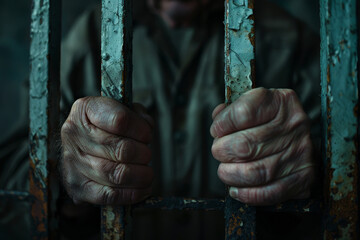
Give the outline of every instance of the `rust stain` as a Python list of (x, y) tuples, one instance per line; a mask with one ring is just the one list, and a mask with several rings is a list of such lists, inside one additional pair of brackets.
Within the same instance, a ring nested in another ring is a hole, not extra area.
[(241, 235), (241, 230), (240, 225), (242, 224), (242, 220), (241, 220), (240, 216), (236, 215), (237, 214), (232, 214), (231, 218), (229, 220), (227, 232), (227, 235), (230, 236), (231, 236), (235, 231), (237, 235)]

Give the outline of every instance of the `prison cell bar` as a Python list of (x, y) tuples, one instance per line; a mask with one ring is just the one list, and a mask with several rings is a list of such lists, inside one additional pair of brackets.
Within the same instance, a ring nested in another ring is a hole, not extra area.
[[(255, 79), (255, 41), (254, 18), (253, 12), (255, 0), (226, 0), (225, 5), (225, 74), (224, 72), (226, 104), (233, 102), (243, 93), (252, 89)], [(248, 206), (233, 199), (229, 196), (226, 196), (225, 205), (225, 239), (256, 239), (256, 208)]]
[[(110, 97), (130, 106), (132, 99), (132, 32), (132, 12), (131, 1), (123, 0), (102, 0), (102, 19), (101, 50), (102, 59), (101, 68), (101, 76), (102, 80), (101, 89), (101, 95)], [(102, 239), (125, 239), (125, 233), (129, 235), (129, 231), (125, 231), (126, 226), (130, 223), (131, 211), (131, 206), (103, 206), (101, 212), (101, 227)]]
[(321, 0), (321, 58), (322, 112), (323, 134), (323, 157), (326, 170), (325, 197), (324, 239), (359, 239), (359, 209), (358, 205), (359, 183), (358, 175), (359, 171), (358, 118), (358, 97), (359, 91), (358, 87), (359, 81), (358, 76), (358, 47), (357, 10), (359, 6), (358, 0)]
[(57, 0), (34, 0), (32, 5), (31, 26), (30, 67), (30, 91), (29, 95), (30, 121), (29, 137), (30, 149), (29, 155), (30, 161), (30, 194), (34, 198), (31, 208), (32, 221), (34, 232), (32, 233), (34, 239), (46, 239), (56, 234), (56, 221), (54, 217), (55, 212), (56, 188), (50, 194), (49, 185), (55, 184), (55, 177), (52, 173), (57, 160), (58, 155), (57, 146), (56, 146), (59, 128), (60, 78), (60, 61), (61, 1)]

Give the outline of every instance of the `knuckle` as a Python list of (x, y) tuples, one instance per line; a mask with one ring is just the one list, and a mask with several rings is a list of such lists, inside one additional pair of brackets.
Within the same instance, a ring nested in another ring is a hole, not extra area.
[(111, 123), (113, 127), (117, 127), (126, 128), (128, 126), (129, 120), (129, 116), (128, 112), (125, 109), (121, 109), (117, 111), (112, 115)]
[(102, 186), (102, 187), (99, 194), (100, 204), (112, 204), (116, 202), (116, 191), (112, 188), (108, 186)]
[(76, 124), (72, 121), (73, 120), (67, 119), (64, 123), (61, 128), (61, 138), (64, 139), (68, 136), (74, 134), (76, 128)]
[(115, 168), (110, 172), (109, 179), (111, 182), (117, 185), (121, 185), (122, 186), (126, 184), (129, 173), (129, 167), (125, 164), (117, 164)]
[(244, 170), (242, 174), (243, 174), (245, 178), (249, 185), (256, 185), (254, 186), (265, 184), (269, 182), (270, 181), (269, 170), (260, 162), (255, 162), (257, 163), (245, 164), (244, 166)]
[(123, 139), (119, 141), (116, 142), (118, 143), (114, 144), (114, 149), (115, 157), (118, 161), (127, 162), (128, 162), (127, 159), (131, 152), (132, 146), (133, 148), (133, 144), (131, 140), (127, 140)]
[(233, 147), (235, 151), (237, 156), (241, 158), (252, 159), (253, 159), (256, 157), (257, 153), (256, 149), (252, 143), (253, 143), (253, 139), (251, 135), (249, 134), (240, 133), (237, 138), (237, 139), (238, 140), (233, 142), (237, 145)]

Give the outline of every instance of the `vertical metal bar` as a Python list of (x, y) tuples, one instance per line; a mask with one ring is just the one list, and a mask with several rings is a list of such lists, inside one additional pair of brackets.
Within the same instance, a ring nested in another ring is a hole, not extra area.
[(357, 66), (358, 62), (358, 52), (357, 17), (356, 13), (358, 6), (358, 0), (321, 0), (321, 70), (323, 131), (324, 135), (323, 150), (327, 178), (325, 184), (325, 208), (326, 214), (324, 234), (324, 239), (359, 239), (359, 216), (358, 197), (359, 191), (358, 166), (358, 95), (359, 91), (358, 86), (359, 82)]
[(30, 69), (30, 106), (30, 131), (29, 135), (30, 149), (30, 193), (34, 198), (31, 209), (31, 213), (33, 221), (33, 239), (46, 239), (55, 235), (57, 222), (54, 220), (55, 209), (54, 203), (55, 199), (54, 192), (50, 192), (49, 185), (52, 185), (52, 181), (54, 177), (51, 173), (57, 161), (58, 152), (56, 145), (56, 137), (58, 136), (60, 91), (59, 92), (60, 80), (60, 61), (61, 1), (57, 0), (34, 0), (32, 5), (31, 26)]
[[(253, 12), (255, 0), (226, 0), (225, 9), (225, 87), (226, 103), (229, 104), (237, 99), (243, 93), (253, 87), (255, 76), (255, 59), (254, 55), (255, 43), (254, 18)], [(231, 197), (227, 196), (225, 206), (225, 214), (226, 224), (225, 229), (226, 239), (256, 239), (256, 208), (248, 206), (232, 199)]]
[[(119, 0), (102, 0), (102, 37), (101, 41), (102, 57), (102, 84), (101, 91), (103, 96), (108, 96), (128, 105), (131, 105), (132, 81), (132, 14), (131, 1)], [(129, 225), (131, 208), (130, 207), (102, 206), (102, 221), (101, 225), (102, 235), (102, 239), (125, 239), (125, 228), (128, 223)]]

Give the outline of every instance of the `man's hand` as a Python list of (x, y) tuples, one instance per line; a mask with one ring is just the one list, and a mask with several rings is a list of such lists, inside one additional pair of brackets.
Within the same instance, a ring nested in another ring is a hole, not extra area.
[(224, 183), (229, 185), (231, 197), (245, 203), (253, 205), (268, 205), (278, 203), (289, 199), (306, 198), (310, 193), (310, 187), (314, 179), (314, 165), (312, 153), (312, 143), (310, 137), (310, 131), (309, 120), (302, 107), (294, 91), (285, 89), (273, 90), (267, 90), (259, 87), (244, 94), (227, 108), (224, 104), (218, 106), (213, 113), (214, 121), (210, 129), (211, 135), (215, 138), (212, 148), (213, 156), (221, 162), (218, 169), (218, 176)]
[(148, 166), (151, 156), (151, 152), (148, 146), (151, 139), (152, 123), (151, 117), (145, 114), (144, 108), (134, 103), (134, 112), (116, 101), (106, 97), (88, 97), (77, 100), (73, 105), (70, 113), (61, 130), (61, 135), (63, 151), (63, 158), (61, 164), (61, 171), (65, 188), (75, 202), (87, 202), (95, 204), (131, 204), (142, 200), (150, 194), (153, 175), (152, 168)]

